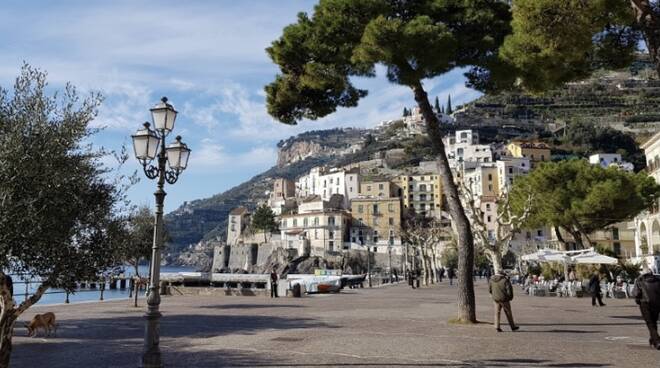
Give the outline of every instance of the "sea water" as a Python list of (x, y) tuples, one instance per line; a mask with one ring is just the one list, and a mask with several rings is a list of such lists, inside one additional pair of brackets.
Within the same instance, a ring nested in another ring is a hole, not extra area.
[[(86, 288), (82, 289), (78, 289), (75, 293), (69, 295), (69, 302), (74, 303), (99, 301), (101, 292), (98, 283), (95, 289)], [(40, 305), (65, 303), (66, 297), (66, 293), (60, 289), (49, 289), (41, 298), (37, 304)], [(107, 284), (103, 294), (103, 300), (124, 299), (128, 299), (129, 294), (128, 281), (127, 279), (125, 289), (119, 289), (119, 284), (117, 281), (117, 289), (110, 289)], [(14, 299), (19, 304), (26, 299), (26, 285), (14, 276)], [(167, 266), (161, 266), (161, 272), (188, 272), (195, 271), (194, 267)], [(145, 277), (148, 275), (149, 267), (148, 265), (139, 266), (140, 276)], [(126, 266), (124, 275), (128, 278), (136, 272), (132, 266)], [(39, 284), (30, 284), (27, 289), (28, 298), (36, 289)], [(144, 290), (138, 293), (138, 297), (144, 297)]]

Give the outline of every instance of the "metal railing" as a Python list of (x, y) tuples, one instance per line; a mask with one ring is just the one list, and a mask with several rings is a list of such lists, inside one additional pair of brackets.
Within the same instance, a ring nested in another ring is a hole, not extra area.
[[(73, 293), (57, 288), (49, 289), (41, 295), (48, 295), (65, 294), (65, 299), (63, 303), (70, 304), (70, 294), (85, 293), (99, 293), (99, 300), (104, 300), (104, 294), (105, 290), (129, 290), (129, 299), (134, 291), (134, 281), (133, 277), (117, 277), (113, 277), (91, 281), (84, 281), (76, 282), (76, 288)], [(19, 274), (8, 274), (12, 279), (12, 290), (13, 296), (18, 302), (22, 297), (22, 302), (31, 297), (42, 282), (31, 275)], [(37, 285), (31, 289), (30, 285)]]

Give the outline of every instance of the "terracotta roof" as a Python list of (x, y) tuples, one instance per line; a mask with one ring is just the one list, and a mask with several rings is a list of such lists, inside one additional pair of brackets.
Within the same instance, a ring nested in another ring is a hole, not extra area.
[(241, 206), (241, 207), (234, 208), (230, 213), (230, 215), (240, 215), (247, 214), (248, 212), (247, 208)]

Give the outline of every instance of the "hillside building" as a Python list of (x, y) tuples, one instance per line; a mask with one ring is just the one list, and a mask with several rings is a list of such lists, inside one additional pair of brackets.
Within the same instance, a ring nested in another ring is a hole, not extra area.
[(518, 158), (526, 158), (530, 159), (530, 168), (534, 168), (539, 162), (549, 162), (551, 159), (551, 152), (550, 148), (547, 144), (540, 142), (512, 141), (507, 145), (507, 149), (510, 155), (510, 156)]
[[(636, 259), (640, 261), (644, 261), (649, 268), (659, 272), (660, 270), (660, 203), (656, 203), (653, 207), (643, 212), (634, 218), (634, 226), (635, 234), (634, 238)], [(647, 173), (660, 184), (660, 133), (657, 133), (641, 146), (645, 153), (647, 165)]]
[(230, 212), (228, 221), (227, 238), (227, 245), (234, 245), (238, 243), (241, 237), (247, 228), (250, 222), (250, 214), (246, 207), (239, 207), (234, 209)]
[(401, 188), (401, 197), (403, 205), (403, 211), (412, 211), (418, 214), (437, 218), (441, 218), (441, 209), (443, 200), (442, 193), (442, 187), (440, 177), (436, 174), (424, 174), (420, 175), (404, 175), (399, 177), (397, 185)]
[[(363, 246), (369, 246), (373, 252), (382, 253), (386, 253), (392, 250), (392, 247), (400, 248), (401, 244), (401, 202), (399, 198), (373, 197), (362, 196), (352, 200), (351, 205), (352, 223), (350, 233), (350, 242)], [(398, 249), (393, 252), (399, 254), (401, 249)]]
[(634, 171), (634, 167), (632, 163), (627, 162), (623, 160), (620, 154), (612, 153), (597, 153), (589, 156), (589, 163), (593, 165), (598, 165), (604, 168), (611, 167), (616, 167), (626, 171), (630, 172)]
[(292, 214), (285, 214), (281, 216), (280, 226), (282, 247), (289, 249), (295, 250), (299, 256), (307, 254), (313, 256), (319, 256), (323, 257), (328, 255), (335, 254), (343, 249), (344, 240), (347, 240), (348, 230), (350, 223), (350, 214), (344, 210), (338, 209), (326, 209), (326, 210)]

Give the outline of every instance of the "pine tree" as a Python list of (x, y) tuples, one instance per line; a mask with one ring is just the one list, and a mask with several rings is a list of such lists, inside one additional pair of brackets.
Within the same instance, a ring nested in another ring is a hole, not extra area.
[(435, 105), (436, 113), (440, 113), (441, 112), (441, 108), (439, 102), (439, 100), (438, 96), (436, 96), (435, 101)]
[(441, 113), (444, 114), (445, 114), (445, 110), (444, 106), (441, 106)]
[(406, 107), (404, 107), (403, 110), (403, 117), (407, 117), (409, 114), (409, 113)]
[(448, 95), (447, 105), (446, 110), (446, 114), (448, 115), (452, 114), (453, 110), (452, 111), (451, 99), (451, 95)]

